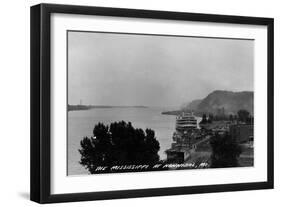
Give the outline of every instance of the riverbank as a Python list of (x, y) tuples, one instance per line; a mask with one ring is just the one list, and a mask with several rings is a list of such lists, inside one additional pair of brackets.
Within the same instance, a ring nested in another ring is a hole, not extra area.
[(98, 108), (106, 109), (109, 108), (109, 109), (112, 108), (149, 108), (146, 106), (117, 106), (101, 105), (68, 105), (68, 111), (71, 111), (86, 110)]
[[(178, 116), (187, 111), (181, 110), (174, 110), (172, 111), (165, 111), (160, 114), (167, 115), (171, 115)], [(196, 116), (201, 117), (202, 115), (202, 113), (198, 112), (193, 112), (194, 116)]]

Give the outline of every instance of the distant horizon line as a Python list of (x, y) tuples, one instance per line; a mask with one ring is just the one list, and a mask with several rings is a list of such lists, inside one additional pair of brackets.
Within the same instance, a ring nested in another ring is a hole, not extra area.
[[(176, 106), (167, 106), (153, 105), (149, 105), (143, 104), (137, 105), (131, 104), (133, 105), (117, 105), (99, 104), (91, 104), (93, 103), (85, 104), (81, 104), (81, 100), (83, 100), (84, 99), (80, 99), (80, 103), (78, 102), (75, 104), (66, 103), (70, 106), (77, 106), (79, 105), (84, 106), (88, 106), (105, 107), (139, 107), (145, 107), (150, 108), (154, 107), (171, 108), (180, 108), (182, 104), (187, 103), (189, 103), (195, 100), (200, 100), (205, 98), (195, 98), (189, 101), (185, 101), (182, 103)], [(228, 90), (216, 89), (218, 90), (214, 90), (206, 95), (207, 96), (212, 93), (218, 91), (224, 91), (236, 93), (249, 92), (254, 92), (254, 90), (244, 90), (238, 91), (232, 90)]]
[(69, 103), (66, 105), (71, 106), (79, 106), (77, 105), (84, 106), (89, 106), (104, 107), (148, 107), (146, 108), (151, 107), (179, 107), (177, 106), (168, 106), (152, 105), (141, 105), (143, 104), (139, 105), (116, 105), (100, 104), (83, 104), (85, 103), (81, 104), (79, 103), (73, 104), (69, 104)]

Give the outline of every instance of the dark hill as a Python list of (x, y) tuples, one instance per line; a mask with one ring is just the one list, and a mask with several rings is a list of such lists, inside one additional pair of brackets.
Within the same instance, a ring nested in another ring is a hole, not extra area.
[(243, 109), (247, 110), (248, 111), (252, 114), (253, 114), (253, 100), (254, 96), (253, 92), (249, 91), (237, 92), (228, 91), (216, 90), (208, 95), (208, 96), (200, 101), (201, 100), (195, 100), (190, 103), (186, 108), (186, 109), (190, 109), (201, 113), (208, 113), (219, 114), (223, 113), (228, 114), (236, 114), (238, 110)]

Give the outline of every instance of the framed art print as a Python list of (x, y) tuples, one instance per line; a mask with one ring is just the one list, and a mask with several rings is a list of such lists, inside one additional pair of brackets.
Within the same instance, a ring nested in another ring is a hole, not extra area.
[(46, 4), (42, 4), (31, 7), (31, 200), (42, 203), (157, 196), (273, 188), (273, 19), (269, 18), (217, 15), (144, 10)]

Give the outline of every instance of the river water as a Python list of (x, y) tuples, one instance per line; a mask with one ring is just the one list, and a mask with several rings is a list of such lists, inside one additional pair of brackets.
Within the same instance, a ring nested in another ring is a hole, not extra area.
[(162, 115), (161, 112), (168, 110), (170, 110), (158, 107), (151, 107), (147, 108), (98, 108), (89, 110), (71, 111), (68, 112), (68, 160), (67, 158), (68, 166), (68, 175), (72, 175), (87, 174), (88, 172), (79, 163), (80, 157), (80, 153), (77, 151), (80, 147), (80, 142), (84, 136), (91, 136), (93, 131), (94, 126), (99, 122), (106, 124), (110, 124), (112, 122), (124, 120), (124, 121), (129, 122), (130, 121), (135, 128), (141, 128), (144, 130), (149, 127), (155, 131), (156, 137), (160, 144), (160, 150), (158, 153), (161, 159), (166, 159), (165, 149), (166, 150), (171, 147), (172, 140), (172, 136), (175, 129), (175, 124), (176, 116), (170, 115)]

